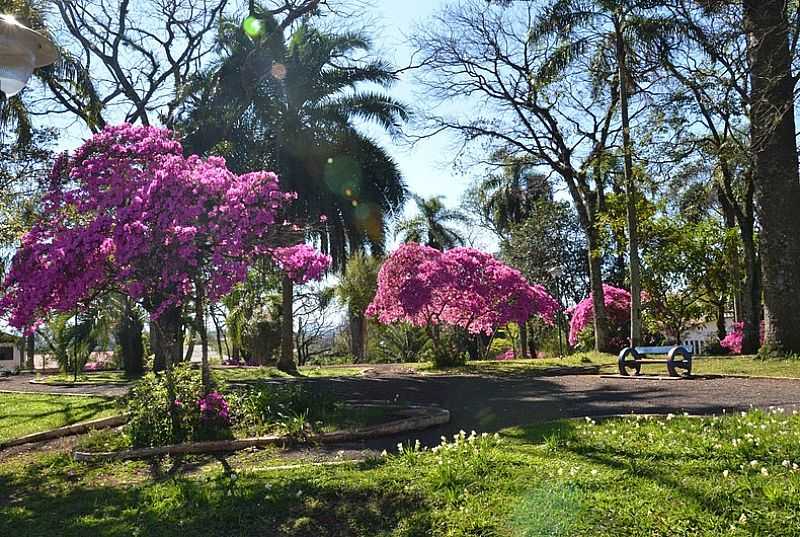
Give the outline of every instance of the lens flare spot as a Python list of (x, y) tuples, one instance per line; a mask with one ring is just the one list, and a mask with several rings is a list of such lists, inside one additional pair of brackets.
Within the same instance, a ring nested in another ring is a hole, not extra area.
[(278, 80), (285, 80), (287, 73), (287, 69), (285, 65), (280, 63), (274, 63), (271, 69), (271, 73), (274, 78)]
[(262, 20), (256, 17), (251, 15), (244, 19), (242, 26), (243, 30), (247, 36), (253, 39), (261, 36), (264, 32), (264, 24)]
[(356, 222), (360, 229), (364, 232), (373, 240), (380, 240), (384, 234), (383, 223), (383, 219), (381, 211), (377, 206), (367, 203), (362, 203), (355, 207), (353, 212)]
[(348, 198), (358, 198), (360, 193), (361, 185), (361, 169), (354, 159), (345, 155), (329, 158), (324, 170), (324, 177), (325, 183), (332, 193), (339, 196), (344, 196)]
[(356, 200), (352, 200), (352, 206), (354, 207), (358, 207), (359, 205), (358, 201)]

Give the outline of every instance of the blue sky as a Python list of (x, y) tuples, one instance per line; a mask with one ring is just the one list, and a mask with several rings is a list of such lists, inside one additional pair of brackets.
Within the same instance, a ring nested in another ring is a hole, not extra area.
[[(446, 195), (449, 204), (457, 204), (467, 181), (452, 170), (452, 139), (443, 134), (438, 137), (421, 142), (412, 147), (407, 147), (394, 143), (383, 136), (383, 141), (390, 149), (394, 157), (398, 161), (412, 191), (423, 196)], [(444, 0), (376, 0), (374, 9), (379, 29), (374, 35), (376, 48), (397, 66), (407, 66), (411, 59), (412, 50), (409, 46), (407, 36), (413, 32), (417, 24), (422, 23), (445, 4)], [(402, 74), (401, 80), (392, 90), (392, 94), (397, 98), (418, 108), (425, 105), (425, 101), (413, 79), (413, 71)]]
[[(411, 191), (424, 197), (444, 195), (448, 206), (455, 207), (460, 203), (462, 193), (473, 179), (454, 169), (453, 164), (454, 149), (458, 141), (450, 135), (442, 134), (411, 146), (406, 143), (396, 143), (387, 136), (376, 134), (372, 129), (366, 129), (386, 146), (399, 164)], [(375, 17), (375, 28), (371, 26), (365, 29), (373, 36), (375, 48), (385, 58), (398, 67), (407, 66), (411, 60), (413, 51), (408, 42), (408, 36), (414, 32), (416, 27), (429, 21), (432, 16), (447, 4), (447, 0), (375, 0), (370, 15)], [(432, 105), (426, 99), (419, 86), (414, 80), (414, 71), (407, 71), (401, 75), (401, 79), (391, 91), (393, 96), (409, 104), (419, 112), (424, 112), (424, 107)], [(494, 241), (487, 237), (479, 241), (491, 249)], [(406, 215), (414, 214), (413, 202), (406, 205)], [(466, 103), (454, 103), (454, 108), (464, 107)]]

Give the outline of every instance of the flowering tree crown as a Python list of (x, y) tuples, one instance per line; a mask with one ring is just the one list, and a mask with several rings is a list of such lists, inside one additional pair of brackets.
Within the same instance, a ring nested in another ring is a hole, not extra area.
[(536, 314), (550, 321), (558, 310), (558, 304), (541, 286), (529, 284), (518, 271), (502, 263), (489, 254), (470, 248), (456, 248), (444, 252), (414, 243), (403, 245), (389, 257), (380, 270), (376, 297), (367, 309), (367, 314), (386, 324), (403, 321), (419, 326), (444, 324), (461, 327), (472, 333), (490, 333), (498, 327), (511, 322), (523, 322)]
[[(0, 302), (0, 311), (10, 312), (10, 325), (29, 329), (50, 311), (66, 311), (106, 290), (118, 290), (141, 302), (154, 319), (166, 309), (183, 301), (192, 293), (193, 285), (201, 281), (210, 300), (222, 296), (246, 276), (247, 269), (257, 255), (268, 255), (282, 226), (275, 223), (280, 209), (297, 195), (280, 191), (276, 174), (259, 172), (237, 175), (228, 170), (223, 158), (184, 157), (182, 145), (169, 130), (125, 124), (109, 127), (85, 142), (71, 157), (60, 156), (51, 172), (49, 191), (43, 201), (43, 214), (37, 224), (24, 236), (3, 285), (5, 293)], [(317, 260), (309, 276), (295, 271), (293, 278), (317, 277), (322, 260)]]
[[(631, 298), (630, 293), (626, 290), (609, 285), (603, 284), (604, 301), (609, 323), (615, 326), (622, 326), (630, 320), (630, 306)], [(592, 294), (567, 311), (571, 318), (570, 323), (569, 342), (573, 347), (578, 343), (580, 334), (584, 329), (592, 325), (594, 317)]]

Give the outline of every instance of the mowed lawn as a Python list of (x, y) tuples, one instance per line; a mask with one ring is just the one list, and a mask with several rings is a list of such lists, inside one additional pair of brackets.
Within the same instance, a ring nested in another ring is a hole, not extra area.
[(68, 454), (24, 454), (0, 464), (0, 535), (123, 536), (240, 536), (335, 537), (581, 536), (636, 537), (685, 536), (797, 536), (800, 531), (800, 416), (779, 413), (755, 412), (719, 418), (695, 419), (678, 416), (659, 419), (617, 419), (597, 423), (584, 420), (502, 430), (498, 438), (466, 435), (434, 451), (405, 448), (365, 463), (270, 470), (262, 463), (248, 464), (248, 454), (236, 457), (237, 480), (224, 477), (216, 464), (203, 471), (155, 483), (141, 462), (88, 465), (73, 462)]
[(62, 395), (0, 393), (0, 442), (37, 432), (44, 431), (88, 420), (116, 414), (120, 412), (115, 402), (105, 398)]

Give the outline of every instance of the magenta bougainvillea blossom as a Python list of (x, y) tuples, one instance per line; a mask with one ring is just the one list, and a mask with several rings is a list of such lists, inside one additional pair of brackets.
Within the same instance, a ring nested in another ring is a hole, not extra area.
[[(742, 346), (744, 335), (744, 322), (738, 322), (733, 324), (733, 330), (724, 338), (720, 341), (720, 345), (731, 353), (738, 354), (742, 354)], [(764, 324), (762, 320), (760, 331), (760, 342), (763, 346), (764, 340)]]
[(413, 243), (403, 245), (386, 260), (379, 273), (377, 293), (366, 313), (385, 324), (401, 321), (428, 327), (442, 324), (461, 327), (472, 333), (491, 333), (498, 327), (511, 322), (523, 322), (536, 314), (551, 322), (558, 309), (558, 304), (541, 286), (529, 284), (520, 273), (486, 253), (470, 248), (456, 248), (445, 252)]
[(333, 258), (320, 252), (307, 244), (299, 244), (294, 246), (278, 248), (272, 249), (271, 254), (276, 263), (287, 276), (296, 283), (307, 283), (308, 281), (321, 279), (325, 272), (330, 266)]
[[(609, 322), (612, 326), (620, 326), (629, 322), (631, 297), (627, 290), (604, 284), (603, 283), (604, 301)], [(594, 315), (592, 299), (592, 294), (572, 308), (567, 309), (567, 314), (571, 316), (570, 324), (569, 341), (573, 347), (578, 343), (580, 333), (593, 324)]]
[(225, 424), (230, 424), (230, 412), (228, 404), (223, 395), (216, 391), (212, 391), (198, 401), (201, 420), (208, 421), (213, 421), (218, 420)]
[(181, 304), (192, 292), (194, 283), (201, 282), (209, 299), (219, 298), (245, 277), (248, 268), (256, 256), (269, 255), (276, 233), (285, 226), (276, 222), (280, 209), (297, 195), (280, 191), (276, 174), (259, 172), (237, 175), (228, 170), (223, 158), (184, 157), (182, 145), (169, 130), (124, 124), (107, 128), (84, 143), (71, 157), (61, 156), (53, 168), (41, 218), (22, 240), (3, 285), (4, 295), (0, 302), (0, 311), (10, 314), (10, 325), (29, 330), (50, 311), (66, 311), (106, 290), (116, 289), (140, 301), (154, 319), (169, 307)]

